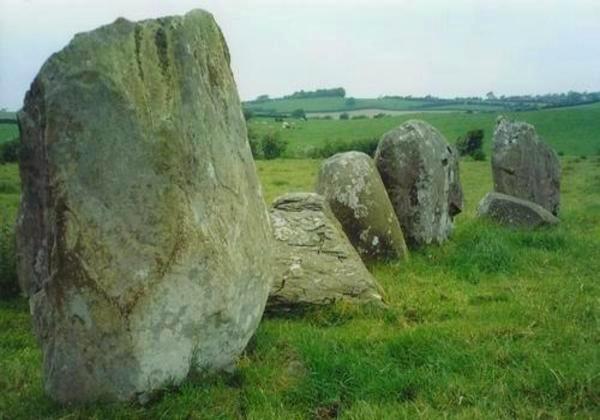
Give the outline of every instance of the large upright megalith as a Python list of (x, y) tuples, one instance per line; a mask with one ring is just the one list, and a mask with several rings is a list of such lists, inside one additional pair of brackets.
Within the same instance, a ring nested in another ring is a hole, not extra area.
[(408, 243), (413, 246), (445, 242), (452, 230), (454, 217), (462, 211), (463, 203), (463, 194), (459, 176), (458, 154), (454, 148), (449, 145), (441, 133), (426, 122), (418, 120), (409, 120), (397, 128), (385, 134), (380, 141), (375, 156), (375, 162), (401, 225)]
[(560, 204), (560, 162), (555, 151), (543, 142), (532, 125), (524, 122), (513, 122), (501, 116), (498, 120), (493, 140), (492, 168), (495, 191), (501, 193), (537, 203), (553, 214), (558, 216)]
[(332, 211), (342, 226), (346, 234), (358, 252), (364, 260), (385, 259), (405, 259), (409, 257), (403, 233), (380, 176), (371, 157), (361, 152), (352, 151), (334, 155), (322, 163), (318, 177), (316, 191), (325, 197)]
[(45, 390), (57, 401), (125, 400), (183, 380), (191, 370), (212, 371), (230, 367), (246, 345), (261, 319), (271, 282), (270, 263), (272, 234), (248, 142), (236, 86), (229, 65), (229, 53), (221, 32), (210, 14), (197, 9), (181, 17), (171, 17), (135, 23), (122, 19), (88, 33), (76, 35), (69, 45), (46, 61), (27, 94), (19, 117), (22, 144), (21, 169), (23, 192), (18, 225), (19, 277), (30, 301), (35, 328), (43, 349)]

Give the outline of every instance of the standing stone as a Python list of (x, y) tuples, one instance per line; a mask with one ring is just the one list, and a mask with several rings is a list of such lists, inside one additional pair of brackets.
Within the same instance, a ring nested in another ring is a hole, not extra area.
[(22, 286), (30, 298), (34, 327), (42, 345), (45, 389), (54, 399), (64, 403), (100, 400), (127, 400), (184, 380), (190, 371), (213, 371), (231, 367), (256, 329), (261, 318), (272, 279), (270, 264), (272, 238), (268, 218), (247, 139), (246, 128), (222, 33), (210, 14), (196, 9), (182, 17), (171, 17), (134, 23), (123, 19), (88, 33), (76, 35), (70, 44), (46, 62), (27, 93), (23, 110), (19, 115), (22, 149), (20, 166), (23, 190), (18, 226), (19, 272)]
[(382, 304), (382, 298), (380, 289), (376, 281), (366, 268), (344, 233), (322, 196), (312, 193), (295, 193), (285, 195), (275, 200), (271, 212), (271, 217), (274, 235), (276, 241), (275, 276), (267, 306), (269, 311), (283, 312), (315, 305), (326, 305), (341, 301), (358, 304), (367, 303)]
[(558, 218), (538, 204), (500, 193), (493, 192), (487, 194), (479, 204), (477, 213), (479, 217), (486, 217), (505, 225), (513, 227), (521, 227), (534, 228), (546, 225), (554, 225), (559, 223)]
[(432, 243), (442, 243), (448, 238), (453, 228), (453, 218), (463, 210), (463, 194), (459, 176), (458, 152), (450, 146), (440, 132), (425, 122), (418, 120), (410, 120), (399, 127), (385, 134), (380, 141), (375, 156), (375, 162), (387, 191), (408, 243), (414, 247)]
[(533, 125), (522, 122), (512, 122), (502, 116), (498, 121), (494, 135), (492, 163), (494, 186), (495, 191), (537, 203), (555, 215), (559, 214), (560, 198), (560, 162), (556, 153), (540, 139)]
[(375, 164), (369, 156), (360, 152), (348, 152), (335, 155), (324, 162), (321, 167), (316, 188), (317, 192), (325, 197), (331, 209), (353, 245), (364, 260), (381, 259), (406, 259), (408, 255), (403, 233)]

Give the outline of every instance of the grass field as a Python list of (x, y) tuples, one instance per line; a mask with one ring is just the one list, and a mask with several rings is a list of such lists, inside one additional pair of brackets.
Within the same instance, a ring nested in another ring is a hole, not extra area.
[[(285, 156), (292, 157), (304, 157), (312, 150), (328, 142), (347, 142), (381, 137), (385, 132), (412, 118), (422, 119), (437, 127), (451, 143), (469, 130), (481, 128), (485, 130), (485, 149), (489, 152), (495, 122), (498, 114), (494, 113), (456, 113), (423, 113), (373, 119), (339, 120), (310, 120), (306, 121), (296, 120), (294, 129), (282, 129), (280, 124), (271, 119), (258, 118), (250, 120), (250, 126), (259, 136), (269, 131), (279, 131), (284, 139), (290, 142)], [(571, 156), (588, 156), (600, 154), (600, 104), (586, 106), (514, 113), (506, 113), (509, 117), (533, 123), (542, 137), (558, 151)]]
[[(167, 389), (146, 407), (132, 404), (95, 405), (77, 408), (57, 406), (44, 396), (41, 384), (41, 355), (32, 333), (27, 303), (20, 299), (0, 303), (0, 419), (53, 418), (277, 419), (326, 418), (361, 419), (434, 418), (600, 418), (600, 212), (600, 158), (563, 157), (564, 172), (561, 223), (558, 228), (533, 232), (512, 231), (474, 219), (476, 202), (491, 188), (489, 162), (462, 162), (461, 169), (466, 198), (466, 211), (458, 217), (453, 239), (442, 247), (430, 247), (413, 253), (408, 264), (379, 264), (370, 267), (386, 291), (387, 309), (338, 307), (309, 313), (301, 317), (265, 319), (234, 374), (204, 380), (192, 379), (177, 390)], [(312, 190), (319, 162), (310, 160), (279, 160), (257, 163), (267, 201), (286, 191)], [(7, 186), (0, 193), (1, 203), (14, 203), (19, 193), (15, 165), (1, 166), (0, 179)]]
[(0, 144), (6, 141), (11, 140), (19, 136), (18, 126), (16, 124), (0, 123)]

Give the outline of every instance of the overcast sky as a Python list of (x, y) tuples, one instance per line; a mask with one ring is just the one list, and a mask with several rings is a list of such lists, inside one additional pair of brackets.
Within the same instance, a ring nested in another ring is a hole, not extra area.
[(49, 55), (65, 46), (75, 33), (92, 29), (122, 16), (132, 20), (184, 13), (193, 8), (203, 8), (212, 12), (223, 29), (232, 54), (232, 64), (242, 99), (250, 99), (262, 94), (278, 96), (302, 89), (344, 86), (350, 96), (371, 97), (387, 94), (392, 95), (483, 96), (489, 89), (499, 94), (516, 94), (572, 91), (600, 91), (600, 0), (220, 0), (0, 0), (0, 107), (19, 108), (30, 82)]

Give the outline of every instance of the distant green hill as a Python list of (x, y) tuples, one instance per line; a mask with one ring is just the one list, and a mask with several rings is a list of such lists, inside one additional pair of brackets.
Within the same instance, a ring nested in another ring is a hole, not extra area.
[(259, 101), (249, 101), (244, 103), (244, 108), (257, 113), (290, 113), (296, 110), (301, 109), (308, 113), (339, 112), (372, 109), (378, 109), (384, 111), (435, 110), (451, 109), (456, 110), (496, 111), (505, 108), (496, 104), (490, 104), (483, 102), (475, 104), (466, 102), (464, 103), (441, 100), (411, 99), (388, 97), (371, 99), (363, 98), (323, 97), (315, 98), (291, 98), (271, 99)]
[(328, 142), (350, 142), (360, 140), (378, 138), (391, 129), (412, 118), (423, 119), (437, 128), (452, 142), (470, 130), (482, 128), (485, 132), (485, 148), (489, 152), (491, 140), (496, 118), (501, 113), (518, 120), (522, 120), (534, 124), (542, 137), (560, 153), (576, 156), (600, 154), (600, 104), (514, 113), (507, 112), (478, 113), (453, 112), (447, 113), (418, 113), (387, 117), (378, 119), (324, 120), (294, 120), (294, 129), (283, 129), (281, 123), (276, 122), (271, 118), (259, 118), (250, 120), (250, 128), (257, 137), (269, 131), (280, 131), (282, 137), (290, 143), (286, 152), (288, 157), (305, 157), (311, 149), (321, 147)]
[(553, 93), (537, 95), (495, 96), (492, 91), (487, 94), (485, 99), (478, 97), (450, 98), (440, 98), (429, 95), (424, 97), (398, 96), (385, 96), (373, 99), (348, 97), (345, 89), (340, 87), (332, 89), (319, 89), (315, 91), (299, 91), (281, 98), (271, 98), (267, 95), (262, 95), (254, 100), (244, 102), (244, 108), (258, 115), (267, 115), (271, 116), (289, 114), (296, 110), (302, 110), (306, 113), (334, 113), (369, 110), (366, 114), (373, 114), (373, 110), (390, 111), (461, 110), (466, 111), (531, 111), (550, 108), (575, 106), (600, 102), (600, 92), (583, 92)]
[(16, 120), (16, 113), (11, 111), (0, 110), (0, 120)]

